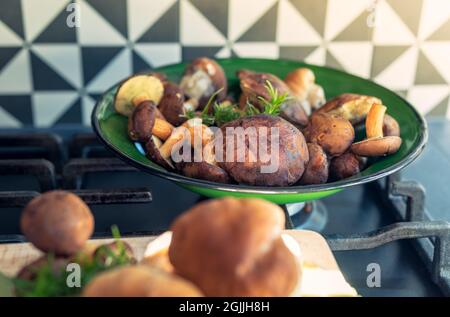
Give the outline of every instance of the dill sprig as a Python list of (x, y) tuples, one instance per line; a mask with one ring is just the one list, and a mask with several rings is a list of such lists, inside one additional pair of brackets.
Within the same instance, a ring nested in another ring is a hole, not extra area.
[(288, 93), (280, 94), (277, 89), (275, 89), (269, 80), (266, 80), (265, 87), (270, 97), (270, 100), (267, 100), (261, 96), (258, 96), (258, 100), (261, 102), (264, 107), (263, 113), (266, 114), (276, 116), (280, 114), (282, 105), (291, 98)]

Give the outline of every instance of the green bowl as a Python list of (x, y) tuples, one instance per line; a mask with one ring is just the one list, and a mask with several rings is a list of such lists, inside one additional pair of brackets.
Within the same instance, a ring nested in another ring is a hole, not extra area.
[[(192, 178), (168, 171), (154, 163), (141, 153), (136, 145), (127, 138), (127, 118), (115, 113), (113, 105), (113, 100), (118, 84), (111, 88), (99, 99), (92, 113), (92, 124), (95, 131), (101, 141), (123, 160), (145, 172), (169, 179), (187, 189), (205, 196), (212, 197), (232, 196), (239, 197), (259, 197), (280, 204), (308, 201), (319, 199), (336, 193), (348, 187), (373, 181), (386, 176), (400, 170), (416, 159), (422, 151), (427, 141), (427, 126), (424, 119), (411, 104), (393, 92), (371, 81), (337, 70), (325, 67), (321, 67), (293, 61), (279, 60), (233, 58), (218, 60), (219, 64), (223, 67), (228, 77), (230, 92), (239, 92), (239, 82), (235, 74), (237, 70), (244, 68), (256, 71), (272, 73), (282, 78), (290, 71), (299, 67), (309, 67), (314, 71), (318, 83), (323, 86), (328, 99), (342, 93), (357, 93), (375, 96), (381, 99), (388, 109), (388, 113), (398, 121), (401, 128), (402, 146), (396, 154), (378, 159), (362, 172), (352, 177), (340, 181), (318, 185), (279, 187), (263, 187), (217, 183)], [(171, 81), (179, 81), (186, 64), (182, 63), (159, 68)]]

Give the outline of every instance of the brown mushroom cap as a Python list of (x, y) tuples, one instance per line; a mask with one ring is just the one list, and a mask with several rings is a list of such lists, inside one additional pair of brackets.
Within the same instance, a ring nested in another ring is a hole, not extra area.
[(400, 147), (402, 143), (402, 138), (395, 136), (387, 136), (385, 137), (371, 138), (352, 144), (351, 149), (352, 152), (360, 156), (372, 157), (389, 155), (397, 152)]
[(154, 126), (155, 122), (156, 112), (157, 109), (155, 105), (152, 101), (144, 101), (137, 106), (129, 117), (128, 120), (128, 134), (130, 139), (134, 141), (147, 142), (151, 138), (152, 134), (152, 130)]
[(236, 73), (240, 80), (240, 85), (242, 92), (254, 106), (260, 108), (258, 109), (263, 110), (263, 106), (258, 98), (261, 97), (267, 100), (270, 100), (270, 96), (265, 86), (268, 80), (279, 94), (290, 93), (288, 86), (281, 79), (274, 75), (269, 73), (260, 73), (243, 69), (245, 70), (240, 70)]
[(338, 116), (331, 115), (327, 113), (314, 113), (311, 117), (308, 127), (306, 129), (305, 134), (307, 137), (307, 141), (313, 143), (320, 145), (327, 154), (332, 157), (341, 155), (343, 153), (349, 148), (353, 141), (355, 136), (353, 125), (348, 120)]
[(86, 286), (83, 291), (82, 295), (86, 297), (182, 297), (197, 297), (202, 295), (196, 286), (190, 282), (178, 276), (147, 265), (133, 265), (131, 266), (125, 266), (103, 272), (94, 277)]
[(330, 163), (330, 178), (334, 180), (339, 180), (347, 178), (353, 176), (357, 174), (362, 170), (364, 165), (363, 160), (352, 152), (346, 152), (340, 156), (333, 158)]
[(185, 105), (185, 99), (183, 91), (175, 83), (169, 82), (164, 83), (164, 92), (163, 96), (160, 101), (158, 107), (168, 122), (175, 126), (179, 126), (187, 119), (181, 116), (185, 113), (184, 103)]
[(307, 143), (309, 155), (309, 161), (306, 166), (305, 171), (302, 176), (300, 180), (300, 184), (321, 184), (326, 183), (328, 179), (329, 169), (327, 156), (323, 149), (319, 145), (312, 143)]
[(400, 137), (400, 127), (397, 121), (391, 116), (387, 114), (385, 114), (383, 120), (383, 135), (386, 136), (396, 136)]
[(374, 103), (381, 104), (381, 100), (375, 97), (363, 95), (346, 93), (338, 96), (330, 100), (317, 110), (316, 113), (328, 113), (334, 115), (340, 116), (348, 120), (353, 124), (356, 124), (364, 120), (371, 107)]
[(47, 192), (31, 200), (24, 209), (21, 216), (21, 230), (29, 241), (36, 247), (45, 252), (52, 252), (58, 255), (71, 255), (82, 249), (84, 244), (91, 237), (94, 227), (94, 218), (88, 206), (77, 196), (69, 192), (59, 190)]
[(199, 179), (222, 183), (231, 183), (231, 180), (227, 172), (218, 166), (209, 163), (204, 161), (199, 162), (183, 162), (180, 168), (183, 174), (183, 175), (194, 178)]
[[(226, 97), (227, 93), (227, 79), (223, 68), (215, 61), (206, 57), (201, 57), (192, 61), (187, 67), (180, 83), (180, 86), (188, 97), (198, 100), (200, 111), (204, 107), (213, 93), (222, 88), (223, 88), (217, 96), (217, 100), (220, 101)], [(198, 76), (199, 81), (204, 81), (204, 79), (209, 78), (209, 83), (204, 82), (197, 86), (197, 78), (193, 77)]]
[(146, 153), (149, 158), (154, 162), (161, 166), (170, 171), (175, 169), (174, 168), (174, 167), (170, 161), (165, 159), (161, 154), (159, 150), (162, 144), (160, 140), (156, 137), (152, 136), (147, 142), (145, 145)]
[[(220, 127), (223, 135), (223, 151), (224, 159), (219, 161), (219, 165), (238, 183), (253, 185), (270, 186), (287, 186), (296, 183), (304, 172), (305, 166), (309, 159), (308, 152), (305, 140), (301, 132), (290, 123), (279, 117), (267, 115), (256, 115), (237, 119)], [(256, 153), (249, 154), (253, 145), (250, 144), (251, 140), (259, 140), (261, 132), (267, 133), (263, 137), (267, 136), (266, 149), (263, 151), (270, 156), (269, 160), (262, 161), (259, 155), (255, 157)], [(239, 132), (234, 128), (240, 128), (244, 131), (254, 132), (252, 136), (246, 132), (244, 145), (236, 141), (236, 135), (227, 133), (228, 127), (232, 131)], [(278, 145), (271, 145), (272, 134), (272, 129), (278, 129)], [(262, 167), (270, 165), (276, 169), (272, 172), (268, 171), (262, 172)], [(271, 155), (271, 146), (277, 146), (278, 154)], [(227, 149), (232, 155), (232, 157), (226, 157)], [(238, 160), (240, 155), (243, 161)]]
[(196, 205), (177, 218), (171, 228), (173, 232), (172, 240), (169, 249), (169, 257), (177, 273), (193, 282), (208, 296), (288, 296), (293, 290), (299, 280), (301, 271), (296, 258), (282, 241), (281, 234), (284, 227), (284, 216), (280, 207), (276, 205), (260, 199), (237, 199), (227, 198), (210, 200)]

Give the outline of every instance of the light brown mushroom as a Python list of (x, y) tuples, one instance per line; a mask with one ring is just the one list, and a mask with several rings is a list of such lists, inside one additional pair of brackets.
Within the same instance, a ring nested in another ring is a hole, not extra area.
[(192, 61), (187, 67), (180, 83), (180, 87), (189, 98), (198, 101), (198, 107), (200, 110), (204, 108), (211, 96), (220, 89), (222, 89), (217, 96), (217, 101), (222, 101), (227, 96), (227, 80), (224, 72), (221, 66), (215, 61), (209, 58), (201, 57)]
[(323, 88), (315, 83), (315, 76), (312, 70), (305, 68), (299, 68), (292, 71), (286, 76), (284, 80), (290, 89), (293, 95), (296, 96), (299, 101), (301, 101), (304, 108), (307, 113), (308, 114), (320, 108), (325, 102), (325, 96)]
[(331, 157), (338, 156), (342, 154), (350, 147), (354, 140), (355, 135), (353, 126), (348, 120), (339, 116), (333, 115), (326, 113), (314, 113), (311, 117), (308, 126), (304, 131), (304, 134), (308, 142), (315, 143), (321, 146), (326, 153)]
[(362, 141), (352, 144), (351, 151), (356, 154), (361, 156), (372, 157), (389, 155), (398, 151), (402, 143), (402, 139), (397, 136), (383, 136), (383, 123), (386, 110), (386, 107), (377, 103), (372, 105), (366, 119), (366, 139)]
[(144, 101), (151, 101), (158, 104), (163, 95), (163, 84), (160, 78), (152, 75), (134, 75), (122, 82), (117, 91), (114, 100), (115, 111), (125, 116), (130, 116), (133, 112), (134, 108)]
[(373, 104), (376, 103), (382, 104), (381, 100), (375, 97), (363, 95), (346, 93), (338, 96), (330, 100), (317, 111), (317, 113), (328, 113), (332, 115), (340, 116), (350, 121), (354, 125), (363, 121), (366, 117)]

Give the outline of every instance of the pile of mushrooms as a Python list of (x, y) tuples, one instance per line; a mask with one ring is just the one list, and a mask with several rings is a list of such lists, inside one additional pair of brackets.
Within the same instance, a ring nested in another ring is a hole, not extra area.
[[(201, 57), (188, 64), (179, 84), (169, 81), (163, 74), (155, 73), (130, 77), (120, 85), (115, 97), (115, 110), (128, 118), (128, 135), (132, 141), (142, 143), (150, 159), (167, 170), (176, 171), (186, 176), (214, 182), (243, 184), (259, 186), (288, 186), (296, 184), (320, 184), (350, 177), (357, 174), (365, 168), (369, 157), (379, 157), (395, 153), (401, 147), (400, 128), (396, 120), (387, 114), (381, 100), (373, 96), (345, 93), (326, 102), (324, 89), (317, 83), (314, 72), (307, 68), (295, 69), (282, 79), (272, 74), (243, 69), (237, 72), (241, 91), (239, 98), (228, 94), (226, 76), (221, 66), (212, 59)], [(252, 156), (248, 135), (242, 147), (235, 146), (233, 156), (244, 152), (244, 162), (218, 160), (215, 151), (217, 143), (221, 141), (224, 149), (233, 141), (226, 137), (225, 129), (237, 127), (245, 129), (249, 127), (276, 127), (280, 130), (279, 169), (270, 174), (265, 174), (260, 171), (265, 162)], [(216, 110), (210, 107), (210, 103), (214, 98), (218, 107), (232, 107), (237, 114), (237, 118), (213, 127), (201, 120), (203, 115), (214, 115)], [(267, 88), (268, 83), (280, 95), (287, 96), (276, 115), (264, 113), (264, 105), (273, 98)], [(203, 153), (201, 160), (175, 161), (172, 156), (176, 152), (182, 157), (195, 153)], [(365, 125), (366, 139), (355, 143), (355, 128)], [(247, 114), (249, 105), (256, 109), (257, 113)], [(195, 144), (194, 135), (200, 136), (201, 143)], [(223, 132), (223, 137), (219, 139), (216, 133), (217, 129)]]

